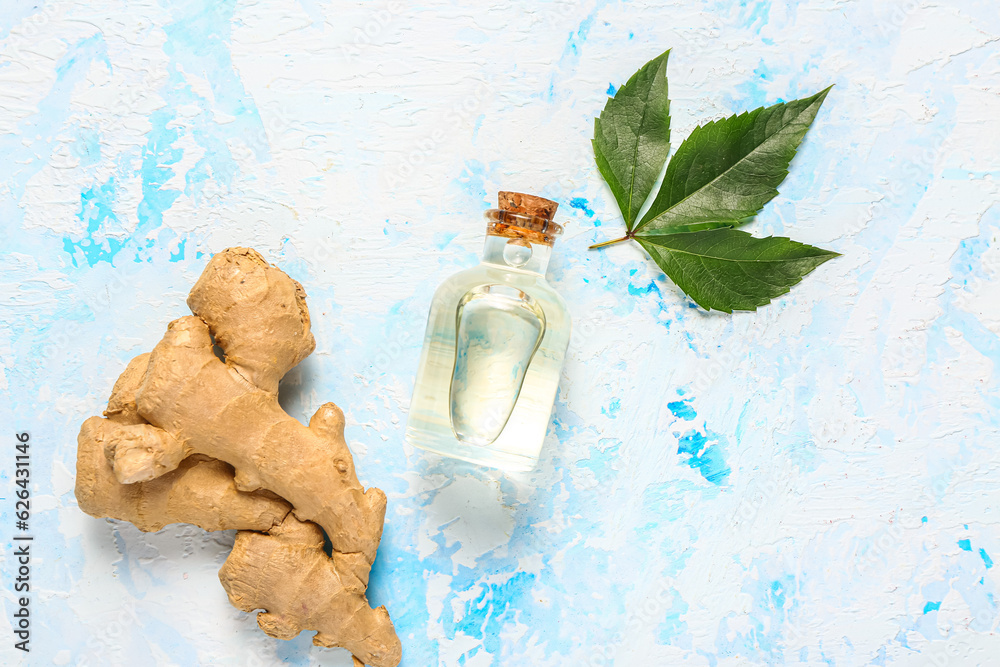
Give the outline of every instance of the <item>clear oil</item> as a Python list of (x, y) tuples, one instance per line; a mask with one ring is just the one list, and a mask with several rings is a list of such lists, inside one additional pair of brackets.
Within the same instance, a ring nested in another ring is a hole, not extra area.
[(488, 235), (482, 264), (448, 278), (436, 291), (432, 303), (406, 431), (406, 440), (415, 446), (447, 456), (514, 471), (530, 470), (536, 464), (547, 430), (570, 335), (570, 319), (564, 302), (543, 277), (552, 247), (519, 243), (503, 237)]
[(532, 297), (519, 289), (507, 285), (492, 284), (473, 287), (459, 301), (456, 319), (455, 359), (450, 389), (450, 404), (452, 429), (457, 439), (468, 444), (483, 446), (492, 444), (501, 434), (515, 406), (532, 360), (544, 336), (545, 328), (544, 312)]

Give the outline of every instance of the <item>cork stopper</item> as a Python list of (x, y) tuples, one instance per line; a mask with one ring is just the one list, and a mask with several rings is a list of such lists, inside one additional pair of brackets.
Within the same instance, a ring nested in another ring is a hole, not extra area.
[(499, 191), (498, 196), (498, 205), (501, 210), (552, 220), (559, 203), (538, 196), (515, 192)]
[(489, 222), (487, 231), (489, 235), (499, 236), (519, 240), (524, 244), (536, 244), (553, 245), (556, 237), (562, 233), (562, 227), (554, 222), (553, 218), (558, 207), (558, 203), (538, 196), (516, 192), (500, 191), (498, 195), (498, 208), (487, 210), (486, 217)]

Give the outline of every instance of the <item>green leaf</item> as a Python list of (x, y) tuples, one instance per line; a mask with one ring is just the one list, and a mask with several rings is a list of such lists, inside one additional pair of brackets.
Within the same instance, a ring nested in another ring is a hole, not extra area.
[(641, 236), (736, 226), (752, 219), (768, 201), (778, 194), (777, 187), (787, 175), (789, 164), (830, 89), (828, 88), (811, 97), (756, 110), (709, 123), (696, 129), (681, 145), (668, 165), (663, 182), (652, 204), (636, 228)]
[(607, 103), (599, 118), (595, 119), (593, 146), (598, 169), (610, 187), (628, 227), (631, 231), (638, 215), (663, 167), (669, 152), (669, 106), (666, 70), (669, 50), (648, 63), (632, 76)]
[(719, 310), (730, 313), (734, 310), (754, 310), (783, 294), (819, 265), (839, 255), (835, 253), (780, 237), (757, 238), (729, 227), (699, 231), (646, 236), (636, 239), (671, 280), (703, 308)]

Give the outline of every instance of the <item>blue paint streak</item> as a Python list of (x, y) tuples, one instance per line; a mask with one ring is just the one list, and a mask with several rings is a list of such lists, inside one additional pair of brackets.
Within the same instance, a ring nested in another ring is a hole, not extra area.
[(448, 636), (453, 637), (460, 633), (481, 640), (482, 649), (498, 658), (501, 651), (502, 639), (501, 634), (507, 624), (513, 622), (519, 615), (524, 606), (520, 601), (530, 597), (532, 587), (536, 578), (534, 574), (523, 572), (516, 572), (505, 583), (499, 584), (479, 582), (473, 584), (472, 589), (478, 589), (473, 594), (472, 599), (458, 595), (461, 591), (452, 591), (443, 603), (449, 610), (456, 601), (462, 609), (460, 621), (451, 617), (445, 617), (443, 625)]
[(180, 131), (175, 127), (168, 127), (176, 116), (163, 108), (153, 113), (151, 117), (152, 128), (148, 136), (141, 167), (143, 198), (138, 207), (137, 213), (141, 228), (158, 227), (162, 222), (162, 214), (171, 207), (181, 193), (176, 190), (164, 187), (174, 177), (174, 171), (169, 167), (180, 161), (183, 155), (182, 149), (174, 148), (173, 144), (180, 136)]
[(448, 246), (458, 235), (458, 232), (437, 232), (434, 237), (434, 243), (437, 248), (442, 250)]
[(987, 553), (984, 548), (980, 548), (979, 553), (984, 563), (986, 568), (988, 569), (992, 568), (993, 564), (993, 560), (991, 558)]
[(784, 608), (785, 602), (785, 590), (780, 581), (774, 581), (771, 585), (771, 594), (777, 608)]
[(589, 207), (589, 203), (587, 199), (581, 197), (577, 197), (570, 200), (569, 204), (571, 208), (583, 211), (588, 217), (592, 217), (594, 215), (594, 211)]
[(575, 32), (571, 33), (567, 42), (567, 49), (575, 55), (579, 54), (579, 45), (586, 41), (590, 30), (592, 27), (596, 16), (592, 14), (581, 22), (578, 28)]
[(688, 404), (693, 398), (688, 398), (690, 399), (672, 402), (667, 404), (668, 409), (677, 417), (687, 421), (693, 420), (697, 415), (696, 411)]
[(110, 263), (123, 246), (124, 242), (104, 235), (105, 223), (117, 223), (118, 219), (113, 210), (116, 194), (115, 180), (112, 176), (107, 182), (99, 186), (89, 188), (80, 194), (81, 206), (76, 218), (87, 224), (87, 235), (77, 242), (68, 236), (63, 238), (63, 249), (70, 254), (74, 266), (79, 266), (77, 260), (78, 250), (91, 268), (101, 261), (106, 261)]
[(721, 447), (717, 444), (708, 445), (708, 437), (698, 431), (692, 430), (679, 439), (678, 454), (687, 457), (684, 461), (693, 469), (697, 469), (704, 478), (715, 485), (722, 485), (727, 481), (731, 471), (724, 459)]
[(679, 440), (678, 454), (683, 453), (695, 455), (701, 452), (704, 447), (707, 443), (707, 438), (704, 434), (692, 430)]
[(23, 210), (17, 206), (10, 206), (10, 202), (22, 200), (28, 181), (48, 163), (56, 142), (55, 138), (68, 122), (72, 96), (77, 85), (84, 81), (93, 61), (107, 62), (107, 51), (101, 33), (81, 40), (70, 46), (56, 66), (57, 78), (48, 94), (37, 103), (37, 112), (17, 123), (17, 131), (0, 136), (0, 153), (5, 159), (0, 162), (0, 180), (13, 196), (0, 199), (0, 209), (3, 213), (5, 225), (17, 225), (23, 217)]
[(925, 615), (931, 611), (935, 611), (940, 609), (941, 604), (940, 600), (936, 602), (927, 602), (924, 607), (923, 612)]
[(610, 83), (607, 91), (607, 95), (613, 97), (616, 93), (616, 89), (614, 85)]
[(630, 283), (627, 288), (630, 294), (636, 296), (654, 293), (658, 295), (661, 293), (659, 288), (654, 281), (651, 281), (643, 287), (637, 287)]
[(168, 261), (174, 262), (178, 262), (184, 259), (185, 254), (185, 250), (186, 238), (178, 243), (178, 248), (176, 253), (172, 253)]
[(773, 79), (773, 74), (767, 67), (763, 60), (760, 60), (758, 67), (754, 71), (755, 75), (762, 80), (767, 81)]
[[(717, 657), (739, 658), (735, 664), (752, 664), (773, 665), (786, 664), (782, 658), (786, 641), (784, 634), (790, 615), (798, 606), (795, 593), (799, 586), (796, 576), (783, 571), (783, 567), (770, 562), (757, 560), (753, 569), (759, 572), (760, 579), (748, 579), (741, 590), (753, 600), (748, 614), (743, 615), (738, 622), (739, 628), (729, 628), (729, 621), (736, 618), (737, 614), (730, 614), (720, 622), (716, 639)], [(815, 659), (809, 664), (817, 664)]]
[(611, 400), (607, 408), (602, 408), (602, 413), (612, 418), (617, 418), (621, 408), (621, 402), (619, 398), (616, 398)]
[[(78, 267), (81, 253), (91, 267), (100, 261), (111, 262), (122, 247), (136, 245), (136, 262), (152, 260), (144, 250), (177, 237), (172, 232), (150, 233), (163, 225), (163, 215), (183, 193), (198, 203), (209, 179), (225, 188), (231, 187), (239, 168), (228, 147), (231, 139), (243, 141), (262, 162), (270, 157), (260, 118), (233, 65), (229, 47), (235, 0), (224, 0), (217, 3), (176, 3), (171, 7), (174, 21), (162, 28), (167, 37), (162, 49), (170, 58), (166, 83), (156, 91), (166, 104), (150, 114), (145, 146), (141, 149), (138, 173), (131, 166), (135, 155), (119, 156), (117, 182), (139, 175), (142, 197), (135, 213), (139, 222), (135, 230), (117, 240), (107, 238), (119, 221), (111, 207), (117, 203), (113, 178), (108, 184), (82, 191), (83, 209), (81, 219), (88, 223), (86, 237), (64, 238), (63, 246)], [(85, 56), (91, 60), (105, 50), (99, 35), (82, 42), (58, 67), (59, 85), (81, 78), (78, 69), (86, 74)], [(204, 150), (203, 156), (183, 175), (183, 190), (168, 186), (176, 178), (175, 167), (183, 158), (183, 150), (175, 145), (183, 137), (189, 137)], [(100, 136), (82, 131), (74, 149), (84, 163), (100, 160)], [(206, 79), (212, 88), (211, 100), (198, 94), (189, 82), (187, 71)], [(185, 258), (184, 240), (169, 261), (179, 261)], [(201, 111), (179, 118), (175, 110), (182, 107)], [(230, 122), (217, 123), (214, 115), (220, 111), (231, 118)]]
[[(769, 0), (762, 0), (753, 5), (744, 20), (744, 26), (748, 28), (754, 28), (755, 34), (759, 35), (763, 27), (768, 23), (770, 6)], [(746, 3), (742, 5), (746, 8)]]
[(971, 551), (971, 541), (968, 539), (963, 539), (958, 541), (958, 545), (962, 550), (967, 551)]
[(672, 591), (670, 608), (662, 617), (663, 619), (657, 628), (657, 638), (660, 643), (668, 645), (672, 644), (676, 645), (678, 638), (682, 636), (688, 629), (687, 623), (681, 619), (681, 616), (686, 614), (689, 610), (689, 606), (676, 591)]

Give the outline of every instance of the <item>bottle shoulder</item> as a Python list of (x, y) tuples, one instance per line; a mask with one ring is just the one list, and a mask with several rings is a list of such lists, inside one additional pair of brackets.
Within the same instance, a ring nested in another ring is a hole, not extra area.
[(447, 277), (440, 283), (435, 291), (435, 298), (437, 298), (459, 290), (457, 297), (463, 292), (463, 286), (473, 286), (479, 282), (482, 276), (481, 265), (475, 265), (452, 274)]
[(448, 300), (457, 301), (469, 290), (480, 285), (493, 284), (509, 285), (543, 301), (551, 308), (555, 308), (568, 317), (568, 306), (563, 298), (541, 274), (512, 270), (485, 262), (452, 274), (441, 283), (435, 293), (435, 301)]

